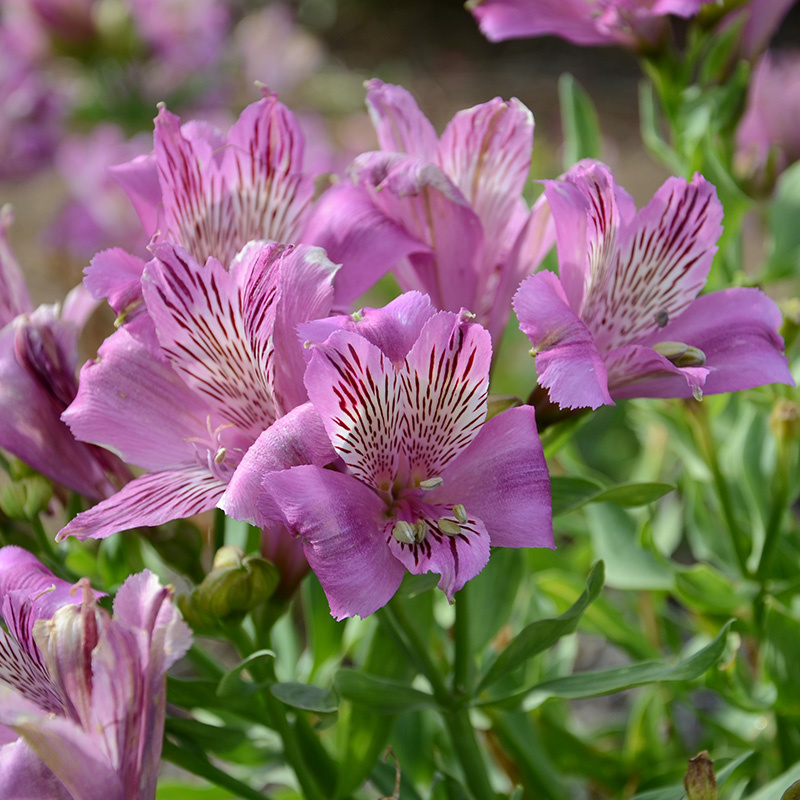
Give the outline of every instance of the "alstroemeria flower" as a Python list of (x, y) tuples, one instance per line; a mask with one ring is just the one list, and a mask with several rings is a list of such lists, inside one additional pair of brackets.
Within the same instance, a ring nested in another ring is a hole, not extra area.
[(757, 289), (734, 288), (697, 297), (706, 280), (721, 232), (723, 211), (713, 186), (698, 174), (690, 181), (670, 177), (646, 207), (637, 213), (633, 201), (602, 163), (581, 162), (560, 181), (547, 182), (546, 195), (556, 224), (560, 275), (545, 271), (526, 279), (513, 300), (521, 327), (534, 345), (539, 383), (559, 406), (573, 408), (613, 404), (613, 398), (648, 397), (687, 397), (745, 389), (773, 382), (793, 383), (779, 334), (780, 314), (774, 302)]
[(710, 0), (565, 0), (557, 2), (550, 0), (471, 0), (467, 4), (485, 36), (492, 41), (550, 35), (557, 36), (579, 45), (602, 45), (619, 44), (632, 49), (657, 43), (666, 32), (665, 15), (672, 15), (688, 18), (698, 13), (702, 4)]
[(407, 90), (375, 80), (368, 81), (367, 104), (383, 151), (363, 154), (350, 167), (351, 182), (339, 184), (328, 190), (315, 205), (302, 239), (320, 245), (343, 267), (337, 279), (336, 300), (342, 304), (353, 301), (393, 266), (402, 288), (427, 293), (437, 308), (456, 312), (469, 307), (497, 343), (510, 313), (510, 300), (519, 282), (536, 268), (553, 243), (546, 206), (539, 203), (531, 213), (521, 195), (530, 169), (534, 124), (531, 112), (516, 98), (508, 102), (498, 98), (455, 114), (440, 139)]
[(749, 88), (747, 106), (736, 133), (738, 167), (744, 172), (758, 176), (774, 157), (773, 172), (779, 172), (800, 158), (800, 51), (782, 51), (774, 53), (766, 53), (755, 68)]
[(0, 719), (4, 744), (0, 745), (0, 795), (7, 800), (26, 800), (35, 797), (69, 800), (151, 800), (155, 795), (163, 734), (167, 669), (187, 651), (192, 635), (171, 602), (172, 589), (161, 586), (157, 578), (147, 571), (128, 577), (115, 598), (113, 618), (99, 606), (86, 578), (73, 587), (52, 575), (36, 558), (17, 547), (0, 548), (0, 611), (9, 632), (0, 629)]
[(12, 218), (6, 207), (0, 211), (0, 446), (16, 456), (44, 475), (89, 498), (98, 500), (111, 494), (131, 476), (116, 457), (101, 449), (78, 442), (60, 419), (62, 413), (73, 400), (77, 391), (77, 335), (95, 304), (81, 286), (73, 290), (62, 305), (43, 305), (34, 309), (27, 292), (20, 268), (7, 239), (7, 230)]
[(113, 334), (100, 348), (98, 362), (89, 362), (82, 371), (78, 396), (63, 417), (77, 437), (120, 452), (125, 461), (150, 470), (105, 502), (77, 516), (58, 536), (99, 537), (138, 526), (152, 526), (215, 508), (243, 454), (275, 420), (307, 399), (302, 382), (304, 355), (296, 334), (296, 324), (329, 314), (336, 268), (319, 248), (252, 242), (235, 258), (228, 271), (213, 257), (203, 267), (183, 248), (167, 243), (154, 246), (155, 259), (144, 270), (143, 293), (147, 311)]
[[(162, 105), (155, 120), (154, 153), (111, 169), (135, 206), (147, 235), (182, 246), (201, 265), (211, 256), (226, 266), (250, 240), (296, 241), (314, 190), (313, 177), (303, 172), (304, 137), (294, 115), (273, 96), (266, 93), (261, 100), (246, 107), (226, 136), (205, 122), (182, 123)], [(86, 272), (86, 284), (94, 296), (111, 298), (123, 293), (129, 308), (140, 300), (138, 279), (144, 270), (144, 262), (116, 248), (98, 254)]]
[(369, 615), (391, 599), (406, 572), (441, 574), (439, 585), (449, 598), (487, 564), (491, 545), (510, 547), (553, 547), (549, 478), (531, 406), (511, 409), (485, 422), (491, 343), (487, 330), (470, 321), (469, 313), (436, 312), (426, 297), (413, 292), (403, 295), (384, 309), (367, 309), (353, 316), (300, 325), (301, 334), (313, 342), (305, 380), (311, 404), (319, 415), (328, 442), (340, 458), (340, 471), (309, 464), (270, 473), (264, 478), (259, 507), (265, 517), (280, 520), (303, 542), (306, 558), (323, 586), (335, 618)]

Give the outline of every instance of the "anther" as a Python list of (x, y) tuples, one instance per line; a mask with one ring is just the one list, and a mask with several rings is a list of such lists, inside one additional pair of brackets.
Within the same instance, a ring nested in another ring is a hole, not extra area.
[(463, 504), (456, 504), (452, 510), (455, 517), (458, 522), (462, 525), (468, 523), (468, 517), (465, 508)]
[(461, 527), (456, 521), (446, 518), (440, 518), (437, 523), (437, 525), (441, 533), (450, 536), (454, 536), (461, 533)]
[(427, 533), (428, 527), (427, 523), (419, 519), (413, 526), (414, 530), (414, 537), (416, 542), (418, 543), (422, 542), (425, 538)]
[(434, 477), (420, 481), (419, 485), (421, 489), (426, 491), (430, 491), (440, 487), (443, 485), (443, 480), (439, 475)]
[(407, 521), (399, 521), (393, 526), (392, 535), (399, 543), (412, 544), (415, 542), (415, 530)]
[(226, 454), (226, 448), (221, 446), (217, 451), (214, 457), (214, 462), (217, 464), (221, 464), (225, 460)]
[(364, 317), (363, 308), (355, 311), (350, 315), (352, 320), (357, 323), (361, 321)]
[(667, 341), (653, 344), (653, 349), (660, 354), (679, 367), (701, 366), (706, 362), (706, 357), (703, 351), (698, 348), (691, 346), (681, 342)]

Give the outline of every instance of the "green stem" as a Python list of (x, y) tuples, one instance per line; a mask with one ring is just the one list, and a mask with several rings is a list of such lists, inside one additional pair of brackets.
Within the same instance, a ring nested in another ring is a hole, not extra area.
[(467, 782), (471, 794), (478, 800), (496, 800), (497, 796), (490, 784), (483, 754), (478, 744), (469, 716), (468, 708), (461, 708), (455, 711), (443, 712), (443, 718), (456, 754)]
[(748, 553), (744, 534), (740, 529), (735, 519), (731, 493), (726, 480), (721, 470), (717, 456), (716, 447), (710, 427), (706, 409), (699, 403), (688, 402), (689, 418), (694, 423), (693, 427), (698, 438), (707, 464), (711, 470), (717, 495), (721, 508), (722, 513), (740, 571), (743, 577), (750, 577), (750, 572), (747, 565)]
[(411, 659), (423, 675), (427, 678), (431, 685), (433, 693), (440, 705), (446, 708), (452, 705), (452, 698), (444, 680), (417, 631), (407, 618), (399, 598), (395, 596), (381, 611), (380, 618), (388, 627), (408, 653)]
[(473, 665), (471, 649), (470, 622), (470, 584), (468, 583), (456, 594), (455, 603), (454, 642), (455, 646), (452, 688), (454, 696), (470, 696), (472, 689)]
[(220, 509), (214, 509), (213, 530), (213, 552), (216, 553), (225, 543), (225, 539), (226, 517), (224, 512)]
[[(286, 707), (271, 693), (269, 684), (260, 695), (263, 702), (268, 725), (278, 733), (282, 741), (286, 760), (295, 773), (304, 795), (305, 800), (326, 800), (326, 796), (320, 789), (314, 767), (305, 762), (294, 731), (286, 716)], [(227, 632), (228, 637), (243, 659), (255, 652), (256, 648), (250, 637), (241, 626), (231, 626)], [(273, 664), (271, 660), (265, 663), (257, 662), (249, 667), (257, 681), (273, 683), (275, 679)]]
[(788, 481), (789, 461), (787, 449), (783, 442), (778, 442), (778, 455), (776, 468), (773, 480), (774, 489), (771, 503), (770, 512), (765, 531), (765, 538), (756, 574), (758, 581), (763, 584), (767, 579), (771, 562), (778, 539), (785, 509), (788, 503), (789, 495), (789, 485)]

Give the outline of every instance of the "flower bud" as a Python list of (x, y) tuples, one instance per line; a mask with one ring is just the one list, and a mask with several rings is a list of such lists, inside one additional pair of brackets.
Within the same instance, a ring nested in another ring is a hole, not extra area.
[(769, 421), (770, 427), (777, 440), (782, 443), (790, 443), (800, 438), (800, 406), (791, 400), (781, 399), (776, 402), (770, 415)]
[(8, 518), (20, 520), (31, 520), (48, 507), (52, 494), (52, 486), (46, 478), (38, 475), (33, 475), (17, 481), (0, 486), (0, 509)]
[(800, 800), (800, 779), (791, 785), (784, 793), (781, 798), (781, 800)]
[(194, 589), (190, 597), (180, 597), (179, 606), (186, 619), (196, 628), (214, 627), (220, 620), (241, 616), (265, 602), (272, 596), (279, 582), (279, 573), (274, 565), (259, 556), (247, 556), (241, 548), (233, 546), (223, 546), (215, 555), (212, 570), (205, 577), (200, 585)]
[(684, 784), (688, 800), (718, 800), (718, 789), (712, 762), (707, 751), (703, 751), (688, 761), (688, 768), (684, 780)]

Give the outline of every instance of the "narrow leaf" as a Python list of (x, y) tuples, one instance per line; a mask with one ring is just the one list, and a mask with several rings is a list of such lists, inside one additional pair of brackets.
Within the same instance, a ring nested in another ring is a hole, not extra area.
[(239, 679), (242, 672), (257, 661), (267, 658), (275, 658), (275, 653), (270, 650), (260, 650), (251, 654), (237, 665), (223, 675), (219, 682), (215, 693), (220, 697), (229, 697), (236, 694), (251, 693), (263, 687), (262, 685), (252, 682), (246, 683)]
[(551, 647), (562, 637), (574, 632), (582, 615), (586, 609), (599, 595), (604, 582), (604, 564), (600, 560), (594, 566), (588, 578), (586, 588), (574, 605), (557, 618), (540, 620), (527, 625), (494, 660), (478, 687), (478, 691), (483, 690), (536, 655)]
[(563, 73), (560, 78), (558, 86), (562, 125), (565, 140), (563, 163), (565, 171), (582, 159), (587, 158), (599, 159), (602, 155), (602, 140), (598, 116), (595, 108), (589, 96), (585, 91), (569, 73)]
[(285, 704), (292, 707), (323, 714), (335, 712), (338, 708), (338, 701), (335, 694), (329, 690), (321, 687), (295, 682), (274, 683), (270, 688), (271, 693), (278, 699)]
[(432, 695), (415, 689), (407, 684), (376, 677), (348, 669), (344, 669), (337, 672), (335, 679), (335, 687), (341, 696), (354, 704), (365, 707), (378, 714), (393, 714), (438, 707)]

